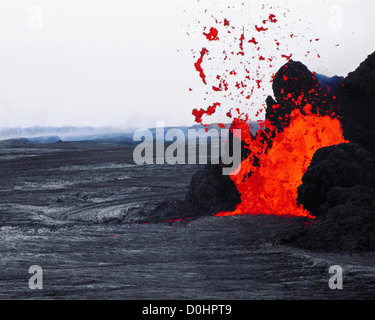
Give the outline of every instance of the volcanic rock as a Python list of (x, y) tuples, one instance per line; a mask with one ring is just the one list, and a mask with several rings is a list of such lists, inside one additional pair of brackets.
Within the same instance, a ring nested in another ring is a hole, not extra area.
[(332, 95), (336, 97), (336, 104), (339, 108), (339, 112), (342, 117), (341, 121), (342, 123), (344, 137), (351, 142), (360, 144), (373, 153), (375, 153), (375, 99), (374, 95), (375, 91), (375, 51), (354, 71), (348, 74), (341, 85), (333, 90)]
[(326, 214), (326, 204), (329, 192), (333, 192), (331, 189), (338, 187), (345, 188), (350, 188), (357, 185), (366, 186), (375, 185), (375, 156), (357, 144), (347, 143), (321, 148), (316, 151), (307, 170), (302, 179), (302, 185), (298, 187), (297, 192), (298, 193), (297, 202), (310, 212), (312, 215), (319, 216)]
[(193, 175), (189, 188), (186, 199), (191, 204), (198, 210), (203, 213), (212, 214), (222, 211), (232, 211), (240, 201), (240, 196), (234, 183), (229, 176), (222, 174), (222, 165), (207, 164)]
[(286, 242), (303, 248), (330, 251), (352, 251), (375, 250), (375, 156), (357, 144), (348, 143), (327, 147), (317, 150), (302, 180), (303, 184), (298, 187), (298, 195), (297, 202), (318, 218), (306, 224), (302, 231), (289, 238)]
[(199, 213), (192, 205), (190, 202), (183, 199), (176, 199), (172, 200), (164, 201), (160, 203), (153, 209), (149, 212), (144, 212), (140, 214), (142, 221), (147, 223), (152, 222), (173, 222), (178, 221), (184, 219), (196, 217)]
[[(321, 114), (326, 112), (329, 105), (327, 102), (329, 98), (322, 88), (322, 87), (316, 76), (301, 62), (291, 60), (281, 67), (275, 76), (272, 85), (274, 98), (269, 96), (266, 100), (266, 118), (277, 128), (279, 132), (289, 125), (289, 116), (292, 111), (297, 108), (303, 113), (303, 107), (308, 103), (312, 106), (311, 111), (313, 113), (317, 113), (318, 107)], [(296, 103), (296, 101), (300, 101), (302, 103)]]
[(328, 193), (326, 203), (321, 206), (321, 210), (326, 213), (319, 219), (315, 219), (305, 223), (303, 227), (292, 235), (288, 234), (287, 239), (283, 239), (284, 236), (280, 236), (281, 240), (280, 242), (290, 244), (297, 247), (319, 251), (349, 252), (368, 251), (375, 251), (375, 201), (374, 199), (375, 187), (357, 185), (350, 188), (338, 187), (331, 188)]
[(272, 84), (273, 93), (277, 103), (282, 103), (288, 106), (292, 109), (295, 108), (295, 104), (291, 101), (286, 99), (289, 93), (293, 98), (297, 98), (302, 94), (306, 97), (311, 97), (310, 90), (317, 90), (320, 86), (318, 81), (311, 71), (302, 63), (298, 61), (291, 60), (280, 68), (276, 74)]
[(179, 199), (164, 201), (157, 205), (150, 213), (145, 213), (144, 222), (165, 222), (197, 217), (213, 215), (221, 211), (232, 211), (240, 201), (240, 196), (234, 183), (228, 175), (223, 175), (222, 170), (223, 168), (221, 164), (211, 164), (209, 163), (200, 168), (192, 177), (190, 183), (185, 199)]

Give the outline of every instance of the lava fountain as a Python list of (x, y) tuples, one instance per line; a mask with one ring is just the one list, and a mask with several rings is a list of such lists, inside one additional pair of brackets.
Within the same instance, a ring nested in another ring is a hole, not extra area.
[[(313, 155), (319, 148), (345, 142), (342, 132), (341, 123), (334, 113), (325, 111), (333, 109), (323, 104), (329, 104), (330, 99), (315, 101), (310, 100), (320, 88), (310, 90), (311, 95), (306, 98), (301, 87), (301, 92), (285, 93), (285, 101), (293, 102), (295, 107), (287, 116), (288, 120), (286, 125), (281, 130), (272, 125), (268, 119), (260, 121), (262, 128), (254, 136), (250, 132), (250, 128), (248, 123), (249, 115), (241, 112), (236, 108), (237, 116), (233, 116), (233, 108), (225, 114), (231, 119), (231, 129), (241, 129), (241, 139), (248, 155), (243, 158), (241, 165), (230, 176), (241, 196), (241, 201), (232, 212), (218, 212), (217, 216), (248, 214), (265, 214), (303, 216), (312, 217), (307, 211), (297, 204), (297, 187), (302, 184), (302, 177), (310, 163)], [(236, 81), (231, 87), (229, 76), (237, 76), (240, 71), (226, 70), (227, 74), (213, 76), (214, 80), (219, 81), (218, 85), (212, 85), (212, 90), (216, 92), (226, 92), (221, 98), (225, 99), (236, 93), (247, 101), (255, 90), (261, 90), (261, 83), (265, 81), (266, 76), (262, 76), (260, 63), (276, 61), (276, 56), (265, 57), (263, 53), (250, 58), (252, 66), (254, 59), (259, 62), (253, 77), (245, 60), (239, 64), (244, 70), (245, 78)], [(203, 48), (197, 61), (195, 67), (204, 84), (208, 84), (208, 76), (204, 73), (203, 58), (210, 52), (207, 48)], [(211, 115), (225, 103), (217, 102), (207, 109), (194, 109), (193, 113), (198, 123), (202, 123), (202, 115)], [(255, 24), (255, 32), (265, 32), (269, 31), (269, 25), (277, 22), (275, 15), (269, 14), (267, 19), (262, 20), (261, 27)], [(239, 52), (231, 51), (232, 56), (246, 57), (244, 46), (246, 39), (244, 30), (242, 28), (238, 44)], [(211, 28), (209, 33), (203, 33), (209, 41), (219, 42), (221, 37), (217, 28)], [(260, 41), (255, 39), (252, 28), (251, 39), (246, 42), (255, 47), (256, 52), (260, 51)], [(280, 57), (290, 62), (292, 54), (278, 52)], [(227, 29), (230, 24), (225, 18), (222, 25)], [(275, 39), (276, 50), (280, 49), (280, 42)], [(230, 54), (224, 50), (224, 62)], [(263, 107), (258, 110), (257, 115), (266, 109)], [(280, 105), (276, 104), (272, 107), (276, 110)], [(233, 33), (234, 26), (228, 33)], [(271, 82), (276, 76), (272, 75)]]

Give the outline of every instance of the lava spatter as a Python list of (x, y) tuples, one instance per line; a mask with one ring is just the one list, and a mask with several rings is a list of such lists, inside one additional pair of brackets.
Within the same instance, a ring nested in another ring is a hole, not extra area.
[(203, 61), (204, 56), (209, 52), (206, 48), (202, 48), (199, 59), (197, 61), (194, 65), (197, 71), (198, 71), (201, 78), (204, 84), (207, 84), (206, 80), (206, 76), (201, 65)]
[(245, 39), (244, 33), (242, 33), (240, 37), (240, 42), (239, 46), (240, 50), (237, 54), (238, 55), (244, 55), (244, 52), (243, 43)]
[(220, 103), (216, 102), (211, 106), (208, 107), (207, 110), (202, 109), (202, 108), (198, 110), (199, 109), (193, 109), (192, 113), (195, 117), (195, 121), (198, 123), (202, 123), (202, 116), (206, 114), (207, 115), (211, 115), (215, 113), (217, 107), (220, 106)]
[(255, 27), (256, 31), (260, 32), (265, 31), (269, 30), (267, 29), (269, 28), (262, 27), (264, 26), (258, 27), (256, 24)]
[(211, 27), (209, 33), (203, 33), (209, 41), (217, 41), (219, 40), (218, 35), (218, 30), (215, 28)]

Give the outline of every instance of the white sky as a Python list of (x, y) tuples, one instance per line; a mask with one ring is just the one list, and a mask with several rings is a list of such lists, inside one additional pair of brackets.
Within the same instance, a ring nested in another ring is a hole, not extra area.
[[(57, 126), (69, 125), (80, 126), (153, 127), (158, 119), (171, 126), (193, 124), (194, 119), (191, 113), (193, 108), (205, 108), (218, 97), (204, 94), (207, 90), (193, 66), (203, 45), (210, 49), (211, 58), (222, 49), (230, 50), (219, 32), (222, 41), (208, 43), (202, 33), (204, 27), (216, 27), (212, 15), (219, 20), (226, 18), (239, 30), (243, 27), (249, 31), (255, 24), (259, 24), (261, 16), (274, 13), (279, 20), (274, 30), (267, 33), (265, 39), (286, 38), (280, 41), (288, 53), (293, 53), (293, 59), (303, 61), (311, 70), (328, 75), (345, 75), (356, 68), (375, 48), (373, 17), (375, 10), (375, 0), (276, 0), (272, 1), (188, 0), (136, 0), (0, 0), (0, 127)], [(213, 71), (205, 70), (212, 78), (221, 66), (212, 64)], [(305, 57), (306, 50), (321, 54), (319, 60), (315, 54)], [(286, 61), (275, 61), (275, 72)], [(310, 43), (311, 49), (307, 45), (310, 38), (320, 38), (318, 42)], [(266, 43), (262, 50), (271, 50)], [(268, 8), (261, 10), (262, 4), (266, 4)], [(290, 39), (290, 33), (295, 34), (296, 38)]]

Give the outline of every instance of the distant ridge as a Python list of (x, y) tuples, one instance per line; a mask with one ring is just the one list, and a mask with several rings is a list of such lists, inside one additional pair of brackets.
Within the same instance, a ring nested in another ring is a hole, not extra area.
[[(129, 129), (124, 132), (114, 132), (115, 129), (111, 128), (76, 127), (70, 126), (64, 127), (41, 127), (19, 128), (9, 128), (1, 130), (0, 140), (5, 141), (12, 141), (20, 143), (34, 143), (39, 144), (46, 143), (69, 142), (91, 141), (106, 142), (104, 141), (119, 143), (139, 143), (133, 141), (133, 135), (136, 129)], [(164, 130), (166, 132), (170, 129), (174, 128), (182, 130), (187, 137), (188, 129), (215, 129), (220, 130), (219, 124), (215, 123), (206, 127), (200, 124), (198, 124), (191, 126), (185, 126), (165, 127)], [(255, 121), (251, 121), (251, 130), (254, 134), (259, 128), (259, 124)], [(141, 130), (150, 130), (155, 139), (156, 128), (150, 128)], [(225, 124), (229, 130), (230, 124)]]
[(18, 127), (4, 128), (0, 129), (0, 139), (3, 140), (7, 139), (24, 138), (35, 138), (44, 137), (51, 136), (49, 137), (58, 136), (62, 138), (67, 137), (82, 136), (86, 136), (104, 134), (112, 133), (121, 131), (125, 133), (133, 132), (135, 128), (122, 129), (120, 130), (115, 128), (109, 127), (104, 127), (98, 128), (87, 126), (83, 127), (67, 126), (58, 127), (46, 126), (47, 127), (39, 126), (35, 126), (24, 128)]
[(319, 74), (315, 74), (315, 75), (321, 86), (325, 93), (326, 92), (330, 92), (344, 81), (344, 77), (338, 76), (328, 77), (324, 75)]

